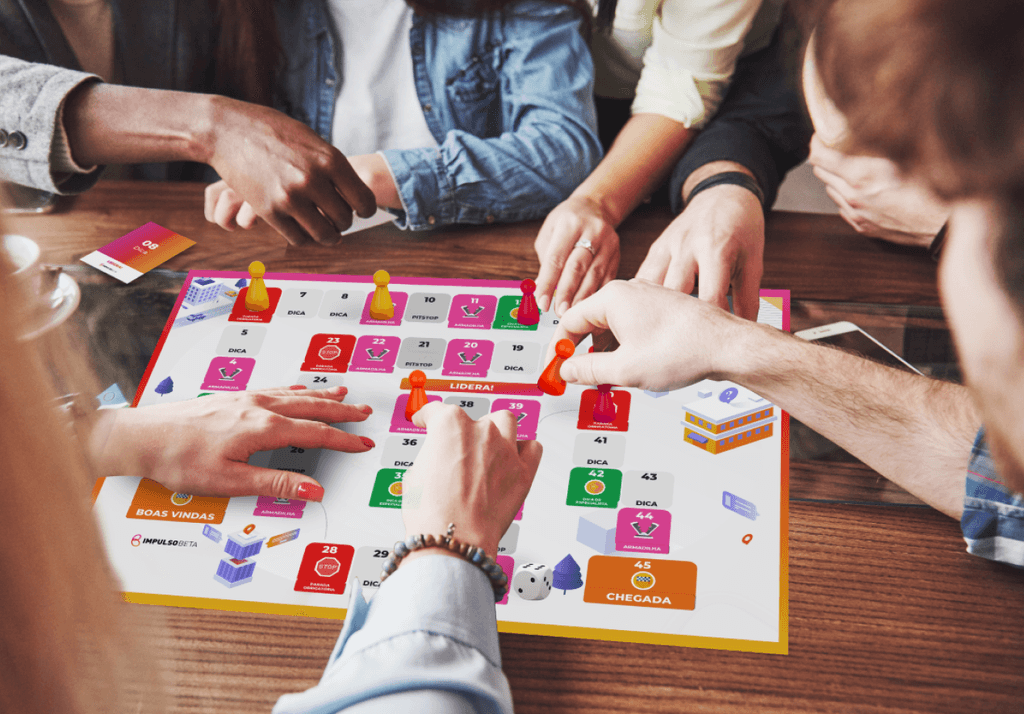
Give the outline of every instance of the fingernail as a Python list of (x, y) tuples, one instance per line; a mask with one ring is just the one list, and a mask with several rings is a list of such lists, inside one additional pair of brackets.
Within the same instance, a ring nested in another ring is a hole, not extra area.
[(557, 311), (557, 316), (562, 317), (566, 311), (568, 311), (569, 307), (570, 307), (568, 302), (562, 302)]
[(300, 498), (304, 500), (318, 502), (322, 501), (324, 494), (324, 490), (322, 486), (316, 482), (304, 481), (298, 487), (297, 492)]
[(549, 302), (550, 302), (549, 298), (545, 295), (540, 298), (538, 302), (539, 307), (541, 311), (547, 311), (549, 306)]
[(340, 394), (347, 393), (347, 388), (343, 386), (335, 386), (330, 389), (330, 392), (334, 394)]
[(355, 408), (360, 411), (367, 414), (372, 414), (372, 409), (369, 405), (365, 404), (358, 404)]
[(375, 447), (375, 443), (367, 437), (360, 437), (360, 439), (367, 448), (371, 449)]

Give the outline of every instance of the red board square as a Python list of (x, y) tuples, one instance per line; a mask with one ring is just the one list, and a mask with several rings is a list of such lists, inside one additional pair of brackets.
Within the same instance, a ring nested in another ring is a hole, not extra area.
[(266, 310), (255, 312), (249, 310), (245, 304), (245, 298), (249, 287), (247, 287), (240, 290), (233, 306), (229, 321), (261, 323), (269, 323), (281, 299), (282, 293), (281, 288), (267, 288), (270, 305)]
[(324, 543), (312, 543), (307, 545), (298, 572), (294, 590), (301, 592), (311, 592), (329, 594), (344, 594), (348, 575), (354, 555), (354, 547), (347, 545)]
[(612, 390), (611, 394), (616, 408), (616, 417), (611, 423), (601, 423), (593, 421), (593, 413), (597, 397), (599, 393), (597, 389), (589, 389), (584, 391), (581, 397), (577, 428), (583, 430), (614, 431), (628, 431), (628, 423), (631, 398), (631, 394), (624, 390)]
[(348, 366), (352, 356), (357, 339), (352, 335), (325, 334), (321, 333), (312, 337), (300, 371), (313, 372), (325, 372), (344, 373), (348, 371)]

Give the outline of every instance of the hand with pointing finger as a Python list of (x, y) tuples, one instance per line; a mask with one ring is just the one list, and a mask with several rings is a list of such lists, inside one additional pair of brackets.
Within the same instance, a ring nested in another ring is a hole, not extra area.
[[(413, 466), (404, 474), (402, 514), (407, 534), (443, 534), (449, 523), (456, 523), (455, 537), (460, 541), (483, 548), (491, 558), (496, 556), (499, 541), (510, 525), (529, 491), (541, 459), (542, 447), (538, 441), (517, 441), (517, 418), (508, 410), (496, 412), (475, 421), (459, 407), (432, 401), (415, 413), (413, 420), (416, 425), (427, 429), (426, 441)], [(430, 552), (440, 552), (435, 550), (413, 552), (406, 560)]]
[(344, 386), (325, 389), (284, 388), (220, 394), (179, 402), (101, 413), (89, 436), (89, 450), (97, 470), (104, 475), (128, 475), (148, 477), (175, 491), (198, 495), (229, 496), (253, 495), (320, 501), (324, 490), (313, 478), (297, 473), (248, 465), (253, 453), (292, 446), (306, 449), (323, 448), (360, 454), (374, 447), (373, 442), (330, 425), (341, 422), (363, 422), (372, 412), (369, 406), (342, 403), (348, 392)]
[(676, 389), (706, 378), (718, 379), (745, 359), (742, 347), (745, 331), (766, 329), (760, 325), (737, 317), (709, 303), (646, 281), (634, 279), (628, 282), (614, 281), (564, 314), (549, 348), (549, 359), (557, 341), (566, 337), (577, 344), (588, 334), (599, 334), (610, 329), (620, 345), (613, 352), (583, 353), (579, 351), (561, 365), (561, 376), (566, 382), (595, 385), (610, 384), (661, 391)]

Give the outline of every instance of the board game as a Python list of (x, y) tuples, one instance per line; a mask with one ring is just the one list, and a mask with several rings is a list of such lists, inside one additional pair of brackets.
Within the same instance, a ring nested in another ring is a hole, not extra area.
[[(369, 313), (374, 286), (369, 276), (265, 274), (270, 307), (257, 313), (246, 309), (247, 273), (196, 271), (189, 273), (133, 404), (139, 406), (199, 398), (212, 393), (301, 384), (311, 387), (347, 386), (351, 403), (368, 403), (375, 412), (366, 422), (336, 426), (374, 440), (377, 448), (358, 454), (288, 448), (255, 454), (250, 463), (309, 474), (325, 487), (323, 503), (267, 498), (212, 498), (174, 492), (136, 476), (101, 479), (94, 492), (95, 509), (109, 555), (129, 602), (343, 618), (356, 581), (368, 599), (378, 589), (381, 564), (404, 533), (400, 511), (402, 477), (423, 445), (424, 433), (404, 417), (411, 371), (424, 371), (428, 398), (460, 406), (475, 418), (505, 408), (518, 415), (519, 438), (540, 440), (545, 450), (532, 490), (500, 544), (498, 561), (511, 580), (511, 592), (496, 606), (500, 631), (772, 653), (787, 653), (788, 571), (788, 416), (742, 386), (708, 380), (668, 393), (612, 388), (613, 419), (594, 421), (598, 389), (570, 384), (562, 397), (544, 394), (536, 386), (557, 321), (549, 311), (530, 327), (515, 319), (522, 294), (518, 282), (392, 277), (393, 319), (375, 320)], [(788, 331), (789, 291), (761, 291), (759, 320)], [(522, 590), (515, 577), (522, 569), (536, 575), (539, 586)]]

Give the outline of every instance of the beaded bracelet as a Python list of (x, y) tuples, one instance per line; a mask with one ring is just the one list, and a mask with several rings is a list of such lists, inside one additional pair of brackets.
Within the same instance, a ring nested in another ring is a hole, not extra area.
[(380, 578), (381, 583), (396, 571), (401, 562), (410, 552), (424, 548), (441, 547), (458, 554), (481, 569), (487, 576), (491, 583), (495, 596), (495, 602), (499, 602), (507, 593), (508, 577), (499, 565), (479, 547), (460, 542), (453, 538), (455, 523), (449, 523), (446, 535), (440, 536), (418, 534), (410, 536), (404, 541), (397, 541), (394, 546), (391, 555), (385, 560)]

